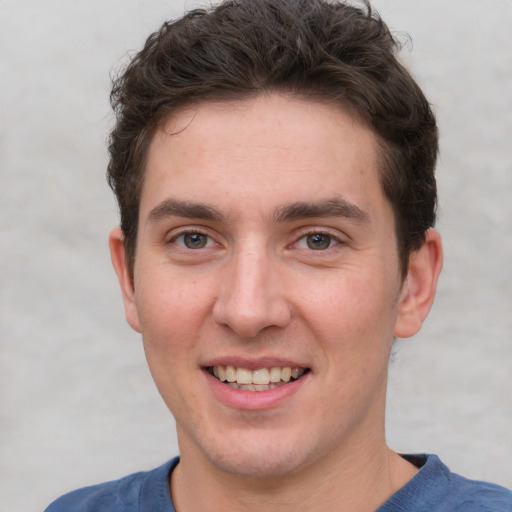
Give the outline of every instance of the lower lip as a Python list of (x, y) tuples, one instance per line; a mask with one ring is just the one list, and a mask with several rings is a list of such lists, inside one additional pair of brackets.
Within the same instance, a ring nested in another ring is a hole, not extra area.
[(204, 370), (203, 372), (209, 385), (217, 399), (226, 405), (233, 408), (247, 410), (259, 410), (270, 409), (279, 405), (284, 401), (296, 393), (306, 382), (309, 379), (310, 371), (298, 379), (277, 387), (273, 389), (265, 391), (251, 391), (236, 389), (230, 387), (213, 376), (208, 371)]

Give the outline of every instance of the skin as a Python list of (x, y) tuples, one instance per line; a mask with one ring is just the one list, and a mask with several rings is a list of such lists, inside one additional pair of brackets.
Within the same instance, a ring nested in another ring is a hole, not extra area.
[[(169, 485), (178, 511), (222, 509), (249, 510), (280, 506), (279, 510), (335, 510), (373, 511), (413, 476), (417, 470), (387, 447), (384, 435), (385, 402), (388, 365), (393, 336), (407, 337), (417, 333), (431, 306), (443, 256), (438, 232), (430, 230), (421, 249), (412, 254), (406, 280), (400, 274), (393, 212), (378, 183), (376, 136), (340, 108), (271, 93), (245, 101), (200, 104), (175, 114), (155, 136), (150, 148), (140, 206), (139, 229), (133, 278), (126, 264), (122, 233), (117, 227), (110, 235), (111, 256), (122, 287), (128, 323), (142, 335), (148, 363), (157, 387), (176, 420), (181, 459)], [(310, 370), (286, 392), (243, 393), (226, 388), (205, 371), (205, 366), (230, 363), (255, 369), (264, 366), (298, 365)], [(190, 241), (200, 241), (198, 249)]]

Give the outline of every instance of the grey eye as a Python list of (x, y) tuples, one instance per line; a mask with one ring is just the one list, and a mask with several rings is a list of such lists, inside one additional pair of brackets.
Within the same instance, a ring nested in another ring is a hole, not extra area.
[(325, 234), (319, 233), (308, 235), (307, 234), (306, 239), (307, 247), (314, 250), (321, 250), (326, 249), (330, 247), (332, 241), (332, 237)]
[(183, 239), (183, 245), (190, 249), (200, 249), (206, 247), (208, 242), (208, 236), (201, 233), (187, 233), (182, 235)]

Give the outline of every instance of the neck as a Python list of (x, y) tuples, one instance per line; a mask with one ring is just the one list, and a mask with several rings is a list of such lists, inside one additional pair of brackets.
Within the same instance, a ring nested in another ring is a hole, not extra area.
[(387, 447), (382, 439), (370, 444), (366, 438), (363, 450), (352, 449), (339, 453), (329, 454), (297, 472), (275, 479), (244, 478), (221, 471), (205, 461), (194, 463), (194, 458), (182, 452), (182, 460), (172, 474), (171, 491), (177, 512), (205, 511), (212, 509), (212, 502), (215, 510), (243, 510), (247, 512), (254, 512), (267, 509), (288, 512), (299, 510), (317, 511), (334, 510), (341, 512), (373, 512), (393, 494), (413, 477), (417, 469)]

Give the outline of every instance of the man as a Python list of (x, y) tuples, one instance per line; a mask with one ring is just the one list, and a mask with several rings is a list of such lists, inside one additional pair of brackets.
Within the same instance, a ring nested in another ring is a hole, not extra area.
[(394, 338), (414, 336), (431, 308), (442, 263), (441, 241), (435, 225), (437, 132), (435, 119), (421, 90), (395, 57), (397, 45), (383, 22), (370, 9), (319, 0), (243, 0), (225, 3), (206, 11), (195, 11), (155, 32), (116, 82), (111, 96), (118, 121), (111, 135), (109, 177), (121, 210), (121, 226), (109, 234), (112, 260), (121, 285), (128, 323), (142, 334), (147, 360), (157, 387), (176, 420), (180, 456), (155, 470), (70, 493), (51, 505), (48, 511), (215, 511), (219, 510), (396, 511), (512, 511), (512, 493), (502, 488), (453, 475), (434, 455), (400, 456), (387, 447), (384, 432), (387, 367)]

